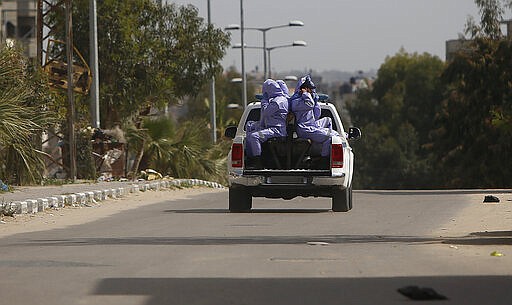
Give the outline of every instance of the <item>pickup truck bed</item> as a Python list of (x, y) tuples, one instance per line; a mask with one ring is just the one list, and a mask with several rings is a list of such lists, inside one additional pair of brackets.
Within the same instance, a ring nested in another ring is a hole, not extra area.
[(319, 166), (320, 153), (321, 147), (307, 139), (298, 138), (295, 132), (295, 128), (293, 124), (289, 124), (287, 128), (288, 136), (275, 138), (270, 139), (262, 144), (262, 155), (263, 167), (266, 169), (289, 170), (295, 170), (299, 169), (306, 170), (312, 170), (321, 169)]

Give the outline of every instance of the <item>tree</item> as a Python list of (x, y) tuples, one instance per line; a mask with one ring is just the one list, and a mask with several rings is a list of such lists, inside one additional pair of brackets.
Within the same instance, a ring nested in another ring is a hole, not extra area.
[(49, 88), (40, 70), (30, 66), (27, 58), (23, 57), (21, 50), (11, 47), (3, 46), (0, 50), (0, 176), (2, 180), (11, 183), (21, 184), (39, 182), (43, 178), (44, 166), (43, 154), (37, 144), (38, 136), (52, 121), (49, 111), (54, 103), (54, 99), (50, 93)]
[(431, 141), (429, 135), (434, 126), (434, 118), (442, 97), (442, 85), (438, 79), (443, 70), (443, 62), (438, 58), (426, 53), (421, 55), (407, 53), (402, 49), (392, 57), (388, 57), (379, 69), (377, 78), (373, 85), (373, 90), (360, 90), (356, 99), (347, 105), (353, 124), (361, 127), (365, 136), (360, 142), (354, 143), (354, 148), (357, 153), (356, 182), (358, 187), (371, 188), (411, 188), (430, 187), (435, 184), (428, 145)]
[[(210, 174), (211, 166), (202, 153), (206, 142), (203, 135), (180, 129), (169, 134), (155, 134), (145, 125), (152, 126), (156, 123), (146, 118), (151, 108), (159, 108), (189, 97), (194, 97), (211, 78), (222, 71), (220, 62), (229, 43), (229, 35), (207, 24), (198, 14), (197, 7), (172, 4), (161, 6), (150, 0), (105, 0), (98, 3), (98, 32), (100, 83), (100, 98), (101, 126), (108, 129), (118, 123), (131, 134), (129, 147), (137, 157), (132, 170), (136, 175), (140, 164), (162, 167), (154, 169), (174, 175), (202, 172)], [(74, 40), (78, 49), (82, 52), (85, 58), (89, 58), (89, 9), (89, 0), (78, 0), (73, 2), (73, 20)], [(184, 141), (186, 142), (183, 158), (168, 158), (170, 151), (176, 152), (175, 147)], [(206, 123), (202, 121), (195, 123), (195, 128), (204, 132)], [(56, 24), (63, 24), (62, 15), (54, 14)], [(167, 129), (167, 124), (160, 122), (156, 125)], [(189, 158), (200, 158), (192, 162)], [(179, 123), (189, 126), (187, 122)]]
[[(218, 162), (215, 160), (225, 158), (225, 154), (220, 158), (212, 156), (211, 148), (208, 141), (204, 141), (205, 134), (204, 129), (205, 124), (189, 121), (181, 124), (178, 128), (170, 119), (163, 117), (155, 119), (148, 118), (143, 121), (142, 128), (136, 128), (128, 130), (128, 139), (131, 144), (140, 145), (142, 142), (144, 154), (141, 162), (140, 169), (150, 168), (155, 169), (163, 174), (178, 178), (188, 178), (192, 177), (200, 179), (213, 180), (225, 183), (224, 172), (226, 168), (222, 161)], [(139, 140), (143, 137), (143, 141)]]
[[(159, 106), (172, 102), (186, 95), (194, 96), (211, 77), (222, 70), (219, 62), (229, 44), (229, 35), (207, 24), (199, 17), (197, 8), (190, 6), (179, 6), (173, 3), (161, 6), (150, 0), (105, 0), (98, 3), (98, 32), (100, 83), (100, 102), (103, 126), (110, 127), (115, 123), (135, 115), (148, 105)], [(89, 39), (88, 12), (88, 0), (74, 1), (74, 40), (79, 50), (88, 58)]]
[(501, 0), (475, 0), (476, 5), (478, 6), (481, 17), (480, 24), (477, 24), (472, 17), (468, 18), (466, 25), (465, 33), (469, 35), (473, 38), (480, 37), (486, 37), (493, 40), (499, 39), (503, 36), (501, 32), (500, 24), (505, 10), (504, 9), (505, 6), (511, 7), (512, 1), (508, 0), (507, 1)]
[(448, 91), (437, 121), (438, 127), (434, 149), (438, 157), (439, 170), (446, 179), (446, 185), (450, 187), (509, 187), (512, 176), (512, 168), (509, 155), (512, 147), (512, 74), (511, 69), (512, 55), (512, 42), (501, 34), (499, 26), (504, 9), (500, 1), (476, 1), (482, 15), (481, 24), (468, 27), (467, 33), (471, 34), (469, 50), (458, 53), (443, 73), (442, 79), (447, 85)]

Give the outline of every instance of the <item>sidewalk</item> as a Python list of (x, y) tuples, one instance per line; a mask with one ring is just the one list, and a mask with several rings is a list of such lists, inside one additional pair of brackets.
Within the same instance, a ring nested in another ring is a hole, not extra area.
[(14, 191), (0, 194), (0, 205), (4, 205), (4, 210), (8, 211), (12, 211), (16, 214), (36, 213), (43, 211), (48, 208), (53, 208), (62, 207), (66, 205), (85, 205), (112, 198), (118, 198), (126, 196), (132, 193), (150, 190), (157, 190), (166, 189), (183, 186), (202, 186), (216, 188), (221, 188), (225, 187), (217, 183), (195, 179), (173, 179), (171, 180), (135, 181), (120, 182), (118, 181), (108, 182), (86, 183), (67, 184), (58, 186), (30, 186), (16, 187)]

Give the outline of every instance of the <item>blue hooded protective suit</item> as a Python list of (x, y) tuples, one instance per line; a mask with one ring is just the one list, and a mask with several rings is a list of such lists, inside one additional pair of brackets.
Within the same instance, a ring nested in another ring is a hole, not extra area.
[(286, 128), (286, 119), (288, 112), (288, 100), (287, 96), (280, 85), (274, 80), (269, 79), (264, 82), (262, 88), (263, 98), (261, 102), (261, 111), (259, 124), (255, 123), (250, 126), (250, 128), (246, 129), (247, 134), (246, 139), (246, 143), (247, 155), (252, 157), (261, 155), (261, 143), (262, 143), (271, 138), (278, 137), (283, 137), (287, 135)]
[[(332, 130), (332, 123), (331, 118), (327, 117), (320, 119), (321, 111), (320, 107), (318, 104), (318, 96), (315, 90), (316, 88), (309, 75), (300, 78), (299, 80), (294, 93), (290, 99), (290, 110), (294, 113), (297, 127), (297, 133), (298, 137), (310, 139), (311, 140), (322, 144), (322, 149), (321, 156), (325, 157), (330, 155), (331, 136), (339, 134), (336, 131)], [(312, 93), (302, 91), (300, 87), (307, 87), (311, 89)]]
[[(251, 132), (257, 130), (259, 130), (265, 128), (263, 123), (263, 117), (262, 114), (259, 121), (248, 121), (246, 124), (246, 132)], [(279, 86), (287, 99), (291, 98), (290, 97), (289, 94), (289, 90), (286, 84), (283, 80), (276, 80), (276, 82)], [(263, 91), (262, 96), (261, 105), (262, 109), (266, 108), (269, 102), (268, 92)]]
[(290, 98), (289, 94), (289, 90), (285, 82), (286, 81), (280, 80), (276, 80), (276, 81), (282, 90), (286, 97), (286, 98)]

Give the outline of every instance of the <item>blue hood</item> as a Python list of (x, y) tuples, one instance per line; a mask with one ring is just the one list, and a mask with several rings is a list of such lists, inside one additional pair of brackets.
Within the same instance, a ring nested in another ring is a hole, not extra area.
[(315, 91), (316, 87), (312, 80), (311, 79), (310, 75), (306, 75), (306, 76), (301, 77), (298, 82), (296, 87), (295, 92), (300, 92), (300, 86), (301, 88), (304, 84), (305, 85)]
[(289, 98), (289, 90), (286, 84), (283, 80), (277, 80), (276, 82), (278, 83), (286, 97)]
[(268, 79), (263, 83), (262, 88), (262, 93), (264, 97), (270, 99), (279, 96), (286, 96), (285, 92), (283, 92), (283, 90), (279, 84), (275, 81), (271, 79)]

